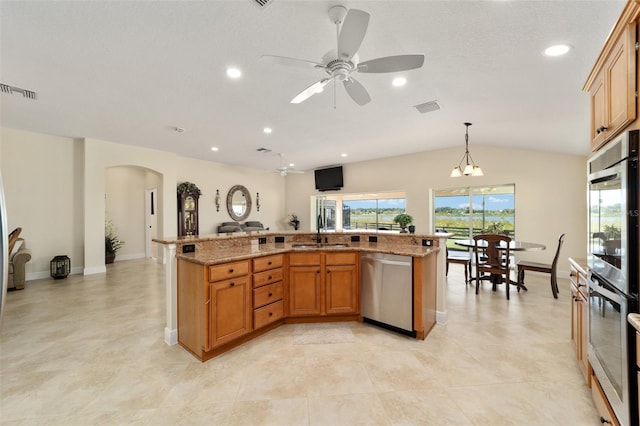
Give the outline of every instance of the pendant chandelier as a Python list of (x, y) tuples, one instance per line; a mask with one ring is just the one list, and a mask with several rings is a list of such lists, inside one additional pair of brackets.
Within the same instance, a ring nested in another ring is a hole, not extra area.
[[(482, 176), (484, 175), (481, 168), (478, 166), (476, 166), (469, 152), (468, 143), (468, 127), (473, 123), (463, 123), (466, 127), (465, 140), (465, 153), (462, 158), (458, 166), (454, 167), (451, 173), (450, 177), (471, 176)], [(465, 163), (463, 167), (463, 162)]]

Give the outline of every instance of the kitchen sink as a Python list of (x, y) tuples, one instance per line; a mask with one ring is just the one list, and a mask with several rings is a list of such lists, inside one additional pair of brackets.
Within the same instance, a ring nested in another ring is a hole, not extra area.
[(294, 243), (291, 248), (298, 249), (308, 249), (329, 248), (345, 248), (350, 246), (345, 243)]

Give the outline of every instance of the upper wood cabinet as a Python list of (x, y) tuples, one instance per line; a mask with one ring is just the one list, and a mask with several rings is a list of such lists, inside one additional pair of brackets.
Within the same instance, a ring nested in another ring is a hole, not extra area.
[(583, 89), (590, 93), (591, 105), (591, 150), (595, 151), (599, 149), (637, 118), (637, 77), (636, 72), (637, 64), (637, 25), (639, 6), (631, 1), (626, 7), (622, 15), (610, 35)]

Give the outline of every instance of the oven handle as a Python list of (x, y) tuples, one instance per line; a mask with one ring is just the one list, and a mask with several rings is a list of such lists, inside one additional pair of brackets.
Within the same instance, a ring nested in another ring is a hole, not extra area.
[(588, 288), (593, 291), (601, 295), (618, 304), (622, 304), (625, 300), (624, 296), (616, 292), (610, 290), (600, 285), (595, 284), (600, 282), (600, 278), (594, 278), (590, 270), (588, 276)]
[(589, 179), (589, 183), (596, 183), (614, 179), (617, 176), (622, 176), (624, 169), (622, 162), (616, 165), (600, 171), (589, 174), (588, 181)]

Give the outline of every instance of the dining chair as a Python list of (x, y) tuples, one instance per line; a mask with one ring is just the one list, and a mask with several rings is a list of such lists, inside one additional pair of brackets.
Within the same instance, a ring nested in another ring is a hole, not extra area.
[(469, 284), (469, 279), (471, 275), (471, 257), (469, 251), (463, 251), (455, 250), (449, 251), (448, 246), (446, 249), (447, 258), (446, 269), (446, 276), (448, 276), (449, 264), (451, 263), (464, 264), (465, 285)]
[[(510, 300), (510, 249), (509, 245), (511, 238), (505, 235), (499, 234), (481, 234), (473, 237), (474, 241), (474, 253), (476, 274), (475, 278), (476, 284), (476, 294), (478, 294), (480, 282), (488, 277), (492, 283), (494, 292), (496, 290), (497, 284), (505, 282), (507, 300)], [(480, 242), (482, 241), (486, 242), (486, 246)], [(497, 246), (501, 246), (500, 250)]]
[(562, 246), (565, 234), (564, 233), (559, 236), (556, 252), (551, 264), (542, 263), (527, 261), (521, 261), (517, 263), (517, 270), (518, 284), (524, 284), (525, 270), (546, 273), (550, 274), (550, 283), (552, 292), (555, 299), (558, 299), (557, 270), (557, 263), (559, 258), (559, 254)]

